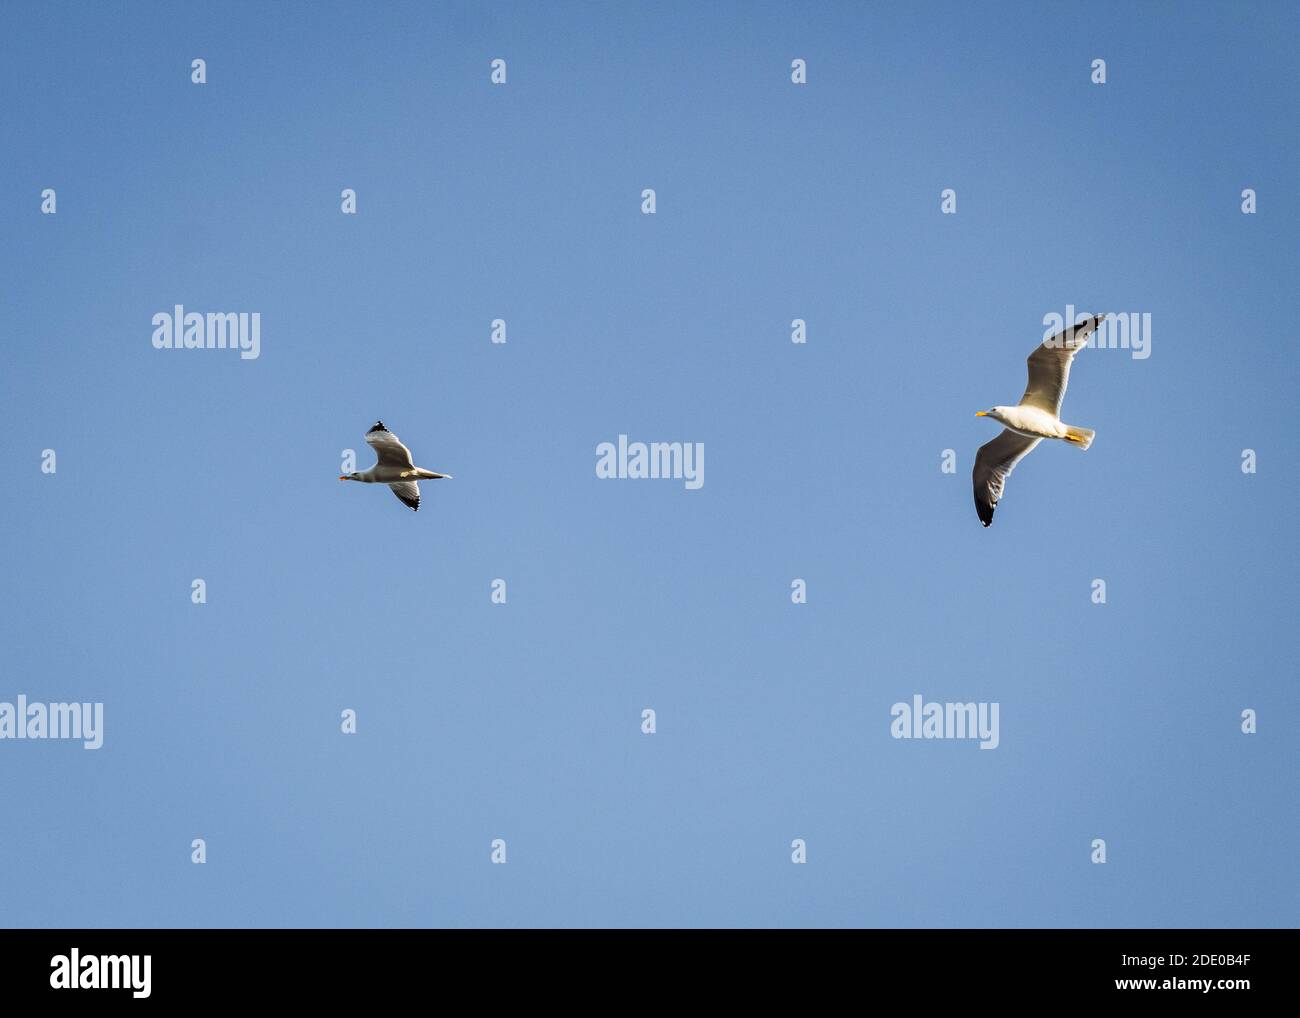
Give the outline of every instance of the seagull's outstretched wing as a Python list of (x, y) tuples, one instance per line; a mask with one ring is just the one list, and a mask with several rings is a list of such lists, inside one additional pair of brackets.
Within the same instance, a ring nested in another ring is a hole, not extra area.
[(398, 499), (414, 511), (418, 511), (420, 500), (420, 494), (418, 483), (414, 481), (391, 483), (389, 486)]
[(365, 440), (375, 451), (378, 457), (377, 465), (395, 466), (404, 469), (410, 469), (414, 467), (410, 451), (383, 425), (382, 421), (378, 421), (365, 435)]
[(1042, 439), (1023, 436), (1009, 429), (1004, 429), (997, 437), (978, 449), (973, 472), (974, 499), (980, 521), (986, 528), (991, 524), (995, 507), (1002, 496), (1005, 481), (1019, 461), (1035, 447)]
[(1067, 388), (1071, 364), (1075, 353), (1085, 345), (1088, 336), (1106, 316), (1095, 315), (1043, 341), (1028, 357), (1028, 385), (1019, 405), (1040, 408), (1059, 418), (1060, 408)]

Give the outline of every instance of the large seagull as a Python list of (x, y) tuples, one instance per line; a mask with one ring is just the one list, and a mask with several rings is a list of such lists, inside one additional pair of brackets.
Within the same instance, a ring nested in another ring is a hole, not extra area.
[(1017, 407), (997, 406), (975, 415), (993, 418), (1004, 425), (1004, 431), (978, 450), (973, 471), (974, 500), (979, 519), (986, 528), (991, 524), (995, 508), (1002, 496), (1006, 479), (1018, 463), (1043, 439), (1058, 439), (1085, 450), (1091, 445), (1095, 431), (1064, 424), (1060, 419), (1060, 409), (1067, 388), (1072, 359), (1105, 316), (1093, 315), (1043, 341), (1028, 357), (1028, 386)]
[(421, 497), (417, 481), (421, 479), (450, 479), (451, 475), (434, 472), (414, 466), (410, 451), (384, 425), (382, 421), (378, 421), (366, 434), (364, 439), (376, 452), (378, 459), (376, 464), (368, 470), (339, 476), (339, 480), (350, 480), (365, 483), (386, 483), (399, 500), (414, 511), (418, 511)]

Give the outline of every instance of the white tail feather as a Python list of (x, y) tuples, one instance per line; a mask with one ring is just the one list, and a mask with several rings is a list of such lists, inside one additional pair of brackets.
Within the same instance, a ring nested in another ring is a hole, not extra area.
[(1064, 438), (1068, 443), (1076, 446), (1082, 450), (1088, 449), (1092, 443), (1095, 434), (1095, 430), (1071, 426), (1067, 426), (1067, 432)]

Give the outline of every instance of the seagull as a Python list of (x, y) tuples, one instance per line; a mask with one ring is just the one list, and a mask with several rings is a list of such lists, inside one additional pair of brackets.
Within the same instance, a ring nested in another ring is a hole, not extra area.
[(1004, 425), (1004, 431), (978, 450), (973, 471), (974, 500), (979, 519), (986, 528), (991, 524), (995, 508), (1002, 495), (1005, 481), (1018, 463), (1043, 439), (1060, 439), (1082, 450), (1089, 448), (1095, 435), (1094, 430), (1063, 424), (1059, 416), (1073, 358), (1105, 316), (1093, 315), (1043, 341), (1028, 357), (1028, 386), (1017, 407), (996, 406), (986, 411), (977, 412), (976, 416), (992, 418)]
[(368, 470), (339, 476), (339, 481), (348, 480), (366, 483), (386, 483), (399, 500), (414, 511), (419, 511), (420, 495), (417, 479), (451, 479), (449, 474), (437, 473), (414, 466), (410, 452), (380, 420), (365, 434), (365, 440), (375, 451), (378, 457), (377, 463)]

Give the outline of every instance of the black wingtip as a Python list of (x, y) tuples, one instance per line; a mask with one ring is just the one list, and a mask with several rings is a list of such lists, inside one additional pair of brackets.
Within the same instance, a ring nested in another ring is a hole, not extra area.
[(389, 430), (384, 425), (382, 421), (377, 421), (367, 433), (368, 434), (376, 432), (385, 432)]

